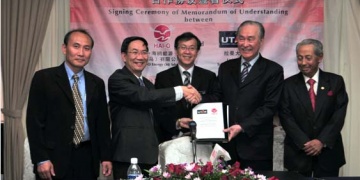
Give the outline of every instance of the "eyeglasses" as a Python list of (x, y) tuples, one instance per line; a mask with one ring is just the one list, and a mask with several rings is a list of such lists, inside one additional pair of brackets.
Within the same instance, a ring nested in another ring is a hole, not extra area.
[(181, 46), (178, 48), (183, 51), (189, 50), (187, 51), (193, 52), (197, 50), (196, 47), (192, 47), (191, 45), (191, 47)]
[(149, 54), (149, 52), (147, 51), (130, 51), (132, 52), (127, 52), (133, 55), (134, 56), (142, 55), (143, 56), (148, 56)]

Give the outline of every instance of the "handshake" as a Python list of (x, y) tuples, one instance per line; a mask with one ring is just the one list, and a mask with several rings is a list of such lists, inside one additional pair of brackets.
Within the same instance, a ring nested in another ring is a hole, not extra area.
[(183, 95), (186, 100), (187, 101), (192, 104), (198, 104), (202, 99), (201, 95), (193, 86), (189, 85), (187, 86), (181, 86), (183, 91)]

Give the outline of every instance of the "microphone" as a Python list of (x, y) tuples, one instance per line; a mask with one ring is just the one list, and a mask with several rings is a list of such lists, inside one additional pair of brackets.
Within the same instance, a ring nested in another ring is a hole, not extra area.
[(197, 139), (196, 138), (196, 127), (197, 125), (195, 121), (190, 121), (189, 123), (190, 133), (193, 140)]
[(197, 162), (196, 147), (196, 127), (197, 125), (195, 121), (191, 121), (190, 120), (189, 125), (190, 130), (191, 138), (193, 153), (193, 161), (194, 163)]

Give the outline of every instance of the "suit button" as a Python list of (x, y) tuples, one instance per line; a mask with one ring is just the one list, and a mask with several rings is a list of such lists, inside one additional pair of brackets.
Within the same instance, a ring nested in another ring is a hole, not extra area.
[(313, 129), (316, 130), (317, 128), (318, 127), (314, 126)]
[(70, 127), (73, 131), (75, 128), (75, 126), (73, 125)]
[(238, 110), (240, 108), (236, 107), (235, 106), (235, 110)]

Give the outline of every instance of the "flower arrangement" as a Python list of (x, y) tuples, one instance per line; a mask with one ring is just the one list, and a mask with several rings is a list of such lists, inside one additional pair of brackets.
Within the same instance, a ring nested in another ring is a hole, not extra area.
[[(223, 160), (218, 160), (216, 164), (213, 165), (210, 161), (205, 164), (200, 161), (199, 163), (170, 164), (167, 164), (163, 173), (160, 165), (155, 166), (148, 170), (150, 179), (157, 180), (163, 180), (167, 179), (178, 180), (188, 180), (186, 179), (193, 180), (279, 180), (275, 176), (268, 179), (263, 175), (255, 174), (250, 167), (243, 170), (239, 168), (241, 163), (237, 162), (232, 166), (226, 166)], [(142, 176), (136, 179), (138, 180), (142, 180)]]

